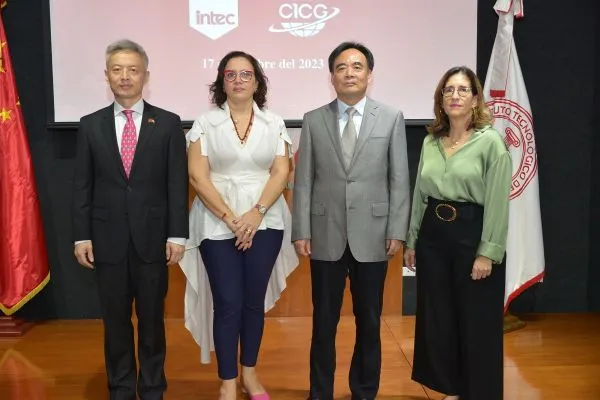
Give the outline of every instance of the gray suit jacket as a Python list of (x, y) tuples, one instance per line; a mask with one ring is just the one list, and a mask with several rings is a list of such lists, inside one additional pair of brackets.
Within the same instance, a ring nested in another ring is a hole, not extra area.
[(311, 239), (312, 260), (336, 261), (341, 258), (348, 242), (354, 258), (361, 262), (374, 262), (387, 260), (385, 239), (405, 240), (409, 216), (409, 181), (404, 118), (401, 112), (367, 98), (359, 134), (352, 161), (347, 170), (344, 164), (339, 130), (337, 100), (304, 115), (294, 182), (292, 240)]

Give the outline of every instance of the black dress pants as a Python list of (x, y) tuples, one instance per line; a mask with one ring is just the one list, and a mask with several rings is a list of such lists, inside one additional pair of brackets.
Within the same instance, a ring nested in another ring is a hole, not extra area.
[[(165, 262), (155, 263), (145, 263), (138, 254), (131, 239), (126, 258), (116, 264), (95, 263), (104, 328), (104, 343), (106, 370), (111, 400), (136, 400), (136, 392), (141, 400), (155, 400), (162, 399), (167, 386), (164, 370), (166, 346), (164, 323), (164, 302), (168, 285), (168, 270)], [(132, 304), (134, 300), (138, 324), (138, 344), (139, 376), (136, 363), (134, 336), (132, 321)]]
[(349, 383), (353, 399), (374, 399), (379, 389), (381, 362), (380, 322), (383, 303), (383, 294), (385, 278), (387, 270), (387, 261), (363, 263), (355, 260), (348, 245), (342, 258), (334, 262), (311, 260), (312, 297), (313, 307), (313, 325), (310, 355), (310, 398), (317, 398), (321, 400), (333, 400), (334, 375), (336, 364), (335, 340), (347, 277), (349, 276), (356, 327), (356, 339), (349, 376)]
[[(459, 395), (461, 400), (501, 400), (503, 396), (503, 312), (505, 277), (504, 265), (493, 265), (491, 275), (484, 279), (472, 280), (471, 274), (482, 232), (483, 208), (477, 204), (446, 202), (457, 210), (454, 214), (448, 206), (441, 206), (435, 211), (440, 202), (430, 198), (422, 222), (416, 247), (417, 305), (413, 372), (412, 379), (437, 391), (450, 395)], [(452, 221), (443, 221), (451, 218), (455, 213), (456, 218)]]

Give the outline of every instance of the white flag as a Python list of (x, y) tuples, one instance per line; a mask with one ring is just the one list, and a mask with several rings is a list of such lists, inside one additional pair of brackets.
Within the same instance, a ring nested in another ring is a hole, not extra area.
[(514, 17), (523, 18), (523, 1), (505, 0), (497, 0), (494, 8), (499, 16), (498, 28), (484, 87), (484, 94), (487, 103), (495, 119), (494, 126), (504, 137), (512, 157), (513, 169), (510, 197), (506, 263), (505, 312), (512, 300), (527, 288), (543, 279), (545, 266), (539, 197), (537, 153), (530, 105), (513, 38), (513, 29)]

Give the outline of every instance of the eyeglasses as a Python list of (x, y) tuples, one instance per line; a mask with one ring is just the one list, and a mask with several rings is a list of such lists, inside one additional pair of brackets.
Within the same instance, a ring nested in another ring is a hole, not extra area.
[(246, 82), (250, 81), (253, 77), (254, 76), (254, 72), (249, 70), (244, 70), (237, 72), (233, 70), (225, 70), (224, 73), (224, 79), (230, 82), (233, 82), (239, 76), (242, 81)]
[(470, 87), (464, 86), (455, 87), (451, 86), (447, 86), (443, 88), (442, 88), (441, 92), (442, 96), (446, 97), (450, 97), (454, 95), (455, 91), (457, 91), (457, 92), (460, 97), (464, 97), (469, 96), (467, 95), (473, 91)]

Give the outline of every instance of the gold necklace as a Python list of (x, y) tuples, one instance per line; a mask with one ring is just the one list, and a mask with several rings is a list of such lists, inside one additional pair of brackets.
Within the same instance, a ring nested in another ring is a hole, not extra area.
[(458, 140), (456, 141), (455, 141), (447, 147), (449, 147), (449, 149), (454, 149), (459, 145), (460, 141)]
[(451, 142), (445, 146), (451, 150), (457, 149), (456, 148), (465, 143), (461, 143), (464, 142), (466, 143), (471, 136), (471, 134), (467, 134), (466, 136), (461, 138), (457, 140), (452, 142), (449, 136), (446, 136), (447, 140), (447, 142)]

